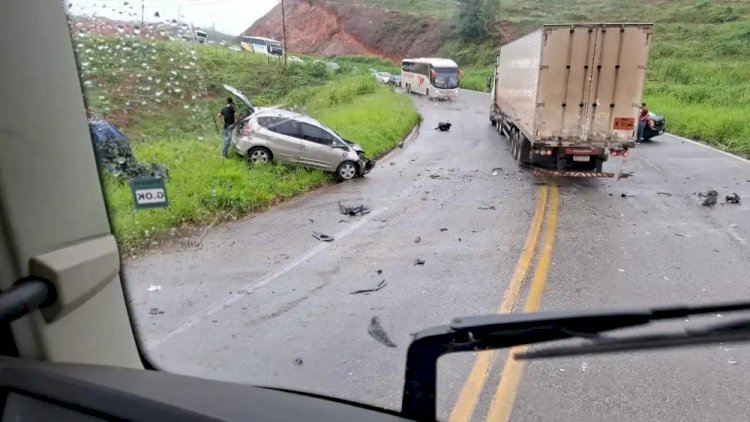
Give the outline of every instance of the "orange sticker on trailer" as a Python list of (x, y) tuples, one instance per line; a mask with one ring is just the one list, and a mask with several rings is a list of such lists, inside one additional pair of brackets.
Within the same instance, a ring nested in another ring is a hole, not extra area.
[(614, 130), (633, 130), (635, 127), (635, 118), (625, 117), (615, 117), (613, 127)]

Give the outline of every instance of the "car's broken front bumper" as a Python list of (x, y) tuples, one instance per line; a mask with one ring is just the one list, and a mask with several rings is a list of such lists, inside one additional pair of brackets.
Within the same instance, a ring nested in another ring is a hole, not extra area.
[(373, 159), (369, 159), (362, 157), (360, 161), (362, 169), (361, 174), (364, 175), (369, 173), (375, 166), (377, 162), (377, 161)]

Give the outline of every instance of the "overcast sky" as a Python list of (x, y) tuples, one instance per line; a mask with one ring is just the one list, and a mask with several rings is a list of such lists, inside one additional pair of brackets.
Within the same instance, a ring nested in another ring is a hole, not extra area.
[[(141, 6), (144, 5), (144, 16), (147, 21), (151, 21), (178, 18), (178, 9), (183, 22), (199, 27), (210, 28), (213, 24), (217, 30), (232, 35), (236, 35), (248, 28), (251, 24), (271, 10), (280, 0), (77, 0), (68, 0), (72, 5), (68, 10), (74, 14), (94, 15), (120, 20), (141, 20)], [(158, 11), (160, 18), (153, 17)]]

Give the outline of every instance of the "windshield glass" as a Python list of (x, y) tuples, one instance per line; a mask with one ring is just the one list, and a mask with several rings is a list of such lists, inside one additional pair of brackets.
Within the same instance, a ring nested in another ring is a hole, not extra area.
[(459, 73), (457, 68), (444, 68), (434, 67), (435, 74), (436, 74), (431, 83), (437, 88), (451, 89), (459, 87)]
[[(82, 0), (65, 3), (82, 96), (112, 232), (119, 246), (123, 288), (143, 356), (158, 369), (200, 377), (311, 392), (396, 410), (400, 408), (407, 350), (418, 331), (468, 316), (715, 302), (748, 296), (750, 166), (726, 154), (750, 155), (750, 53), (746, 41), (750, 10), (741, 3), (653, 1), (626, 8), (601, 0), (414, 1), (376, 0), (116, 1)], [(506, 349), (494, 353), (462, 353), (440, 359), (437, 383), (439, 420), (745, 420), (750, 411), (745, 392), (750, 391), (750, 348), (724, 344), (688, 352), (625, 353), (603, 357), (580, 356), (520, 365)], [(638, 124), (639, 107), (644, 102), (660, 116), (654, 127)], [(164, 198), (143, 201), (138, 185), (164, 191)], [(588, 23), (592, 15), (606, 22), (662, 22), (625, 24), (616, 28)], [(318, 122), (348, 146), (340, 148), (312, 122)], [(68, 140), (48, 139), (56, 154)], [(684, 139), (710, 143), (726, 155)], [(569, 64), (570, 90), (561, 89)], [(46, 55), (45, 44), (28, 54)]]

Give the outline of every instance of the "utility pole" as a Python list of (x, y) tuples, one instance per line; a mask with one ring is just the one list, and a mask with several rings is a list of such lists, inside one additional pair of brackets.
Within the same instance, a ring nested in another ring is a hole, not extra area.
[(181, 23), (181, 3), (182, 2), (178, 3), (177, 15), (177, 19), (178, 27)]
[(142, 9), (141, 24), (141, 30), (144, 30), (144, 20), (145, 4), (145, 0), (143, 0), (141, 1), (142, 5)]
[(283, 42), (284, 62), (283, 66), (285, 70), (286, 69), (287, 63), (287, 37), (286, 33), (285, 14), (284, 0), (281, 0), (282, 14), (282, 18), (283, 38)]

